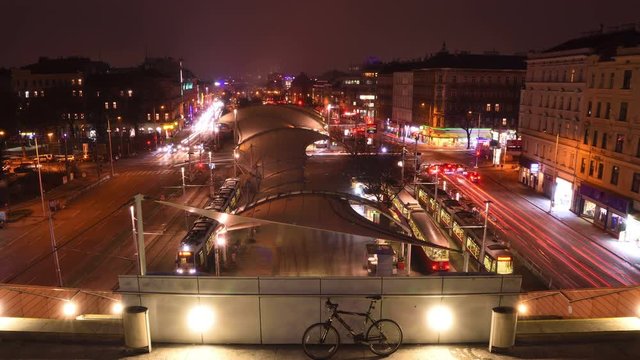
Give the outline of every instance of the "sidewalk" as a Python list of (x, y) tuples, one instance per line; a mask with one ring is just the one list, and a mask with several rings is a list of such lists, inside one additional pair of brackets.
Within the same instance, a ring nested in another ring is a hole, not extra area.
[[(123, 358), (146, 359), (180, 359), (184, 360), (201, 359), (266, 359), (270, 360), (307, 359), (300, 345), (189, 345), (153, 343), (151, 353), (137, 355), (127, 350), (120, 341), (101, 343), (84, 343), (45, 341), (38, 342), (31, 340), (22, 341), (16, 340), (0, 341), (0, 359), (72, 358), (93, 359), (114, 359)], [(402, 345), (397, 352), (386, 358), (401, 360), (436, 359), (613, 359), (635, 359), (640, 348), (640, 343), (634, 339), (614, 339), (590, 341), (586, 339), (572, 342), (551, 342), (519, 343), (503, 355), (489, 352), (486, 344), (415, 345), (411, 344)], [(364, 346), (347, 344), (341, 345), (333, 359), (379, 359)]]
[[(585, 219), (568, 210), (553, 210), (549, 215), (583, 236), (587, 239), (599, 245), (600, 247), (633, 266), (640, 269), (640, 248), (635, 243), (623, 242), (618, 240), (610, 234), (595, 226)], [(484, 166), (480, 167), (485, 177), (488, 177), (513, 193), (523, 198), (536, 207), (545, 212), (549, 211), (550, 203), (550, 199), (528, 187), (520, 183), (518, 177), (518, 170), (512, 168), (509, 164), (509, 167), (500, 168), (496, 167)]]

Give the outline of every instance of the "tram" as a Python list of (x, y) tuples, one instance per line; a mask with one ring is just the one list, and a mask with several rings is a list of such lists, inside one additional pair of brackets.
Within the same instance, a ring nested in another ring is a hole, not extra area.
[[(448, 241), (440, 232), (419, 204), (407, 191), (402, 189), (393, 200), (393, 210), (406, 220), (414, 237), (423, 241), (446, 247), (450, 247)], [(450, 267), (448, 250), (436, 248), (428, 246), (413, 246), (418, 249), (417, 254), (422, 262), (429, 271), (449, 271)]]
[(488, 271), (500, 274), (513, 274), (513, 255), (507, 246), (499, 242), (496, 236), (495, 229), (489, 224), (485, 241), (485, 250), (484, 259), (480, 259), (480, 250), (482, 246), (483, 230), (483, 221), (477, 212), (469, 211), (468, 207), (457, 201), (452, 199), (443, 191), (439, 190), (437, 202), (434, 194), (435, 186), (419, 185), (416, 189), (417, 199), (420, 205), (424, 207), (437, 218), (436, 214), (439, 215), (439, 225), (456, 241), (471, 254), (478, 264), (482, 263)]
[[(449, 248), (448, 240), (440, 234), (435, 234), (428, 229), (435, 226), (424, 210), (415, 210), (410, 213), (408, 221), (411, 229), (415, 237), (423, 241)], [(449, 271), (450, 267), (449, 258), (449, 251), (445, 249), (436, 248), (428, 246), (420, 246), (421, 251), (417, 252), (430, 271)]]
[[(195, 274), (198, 272), (210, 272), (213, 267), (215, 258), (215, 246), (218, 235), (225, 227), (217, 221), (213, 219), (205, 217), (199, 217), (192, 226), (180, 243), (178, 249), (176, 257), (176, 273), (181, 274)], [(230, 178), (225, 180), (223, 184), (217, 192), (214, 197), (205, 207), (205, 209), (228, 213), (232, 211), (239, 201), (240, 193), (239, 179), (235, 178)]]

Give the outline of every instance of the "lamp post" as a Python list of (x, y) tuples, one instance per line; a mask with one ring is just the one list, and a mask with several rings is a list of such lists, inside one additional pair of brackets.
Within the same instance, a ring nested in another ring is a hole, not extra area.
[(65, 147), (65, 159), (64, 157), (65, 165), (65, 171), (68, 178), (69, 175), (69, 171), (68, 154), (67, 137), (68, 137), (67, 133), (64, 133), (63, 135)]
[(57, 251), (57, 246), (55, 237), (54, 230), (52, 215), (52, 210), (50, 206), (48, 213), (46, 210), (45, 205), (44, 193), (42, 181), (41, 170), (41, 164), (40, 162), (37, 135), (34, 135), (35, 144), (36, 148), (36, 162), (38, 171), (38, 175), (40, 191), (41, 201), (43, 213), (44, 216), (48, 216), (48, 221), (50, 237), (51, 245), (53, 253), (56, 273), (57, 278), (59, 287), (62, 287), (63, 285), (59, 259)]
[(183, 196), (185, 195), (185, 170), (183, 165), (181, 168), (182, 190)]
[(551, 194), (549, 213), (551, 213), (555, 204), (555, 195), (557, 184), (556, 185), (557, 179), (557, 160), (558, 156), (559, 134), (559, 130), (556, 135), (554, 163), (552, 175)]
[(213, 196), (214, 194), (214, 185), (213, 170), (215, 165), (213, 164), (212, 159), (212, 153), (210, 150), (208, 153), (209, 157), (209, 161), (210, 177), (210, 195)]
[(237, 177), (238, 175), (238, 162), (240, 155), (238, 149), (234, 149), (233, 153), (234, 161), (234, 177)]
[[(237, 115), (237, 109), (233, 109), (234, 117), (234, 144), (235, 148), (234, 149), (237, 149), (239, 140), (238, 128)], [(234, 150), (234, 177), (238, 176), (237, 175), (237, 163), (238, 155), (239, 155), (236, 150)]]
[[(484, 268), (484, 264), (485, 248), (487, 231), (488, 221), (490, 203), (493, 201), (487, 200), (485, 202), (485, 218), (483, 230), (483, 234), (479, 260), (480, 260), (480, 269)], [(486, 269), (487, 271), (490, 269)]]
[(110, 160), (111, 176), (113, 178), (115, 174), (114, 171), (113, 156), (112, 145), (111, 132), (110, 121), (107, 117), (107, 125), (108, 125), (107, 129), (109, 145)]
[(40, 192), (43, 215), (44, 216), (48, 215), (46, 213), (44, 195), (42, 180), (41, 171), (41, 167), (39, 155), (39, 147), (38, 143), (37, 136), (34, 135), (35, 144), (36, 150), (36, 164), (38, 171), (38, 176)]

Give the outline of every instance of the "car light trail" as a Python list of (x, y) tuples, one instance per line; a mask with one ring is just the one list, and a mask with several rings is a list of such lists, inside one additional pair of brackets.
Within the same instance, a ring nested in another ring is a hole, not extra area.
[[(550, 229), (528, 220), (529, 216), (522, 213), (520, 209), (503, 205), (499, 200), (478, 187), (462, 182), (459, 186), (467, 196), (476, 202), (480, 202), (486, 199), (492, 200), (495, 205), (491, 208), (505, 220), (512, 229), (517, 229), (521, 234), (526, 234), (533, 240), (539, 243), (540, 247), (547, 248), (559, 255), (549, 259), (548, 254), (532, 251), (538, 247), (533, 247), (526, 243), (520, 238), (508, 236), (512, 239), (517, 240), (518, 250), (535, 260), (541, 259), (551, 265), (551, 260), (555, 263), (560, 262), (572, 269), (585, 284), (574, 284), (582, 286), (605, 286), (632, 285), (638, 283), (627, 276), (617, 267), (612, 268), (611, 264), (616, 264), (616, 259), (606, 252), (597, 252), (588, 247), (591, 243), (579, 238), (571, 231), (566, 233), (566, 239), (576, 244), (564, 243), (572, 247), (571, 254), (552, 238), (549, 233)], [(565, 282), (576, 283), (567, 277), (567, 273), (561, 269), (551, 266), (546, 269), (554, 275), (554, 280), (561, 279)], [(609, 280), (602, 276), (604, 274), (608, 275)], [(535, 233), (531, 229), (539, 229)], [(631, 267), (631, 272), (636, 272)], [(567, 287), (567, 283), (562, 286)]]

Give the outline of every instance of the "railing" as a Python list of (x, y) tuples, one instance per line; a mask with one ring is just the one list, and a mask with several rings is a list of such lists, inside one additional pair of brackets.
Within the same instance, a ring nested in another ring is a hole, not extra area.
[(519, 300), (521, 316), (530, 317), (589, 318), (618, 317), (629, 317), (640, 316), (640, 286), (632, 287), (601, 289), (578, 289), (551, 291), (532, 292), (521, 295)]
[(68, 288), (59, 288), (0, 284), (0, 317), (14, 317), (59, 319), (72, 318), (81, 314), (112, 314), (121, 310), (121, 295), (116, 293)]

